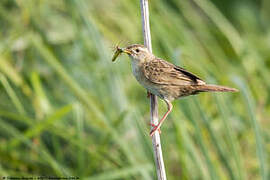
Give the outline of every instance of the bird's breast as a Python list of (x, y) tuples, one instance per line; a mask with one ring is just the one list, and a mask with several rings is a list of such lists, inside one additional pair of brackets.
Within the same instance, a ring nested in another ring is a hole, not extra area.
[(142, 64), (138, 64), (138, 63), (132, 61), (132, 70), (133, 74), (138, 82), (145, 88), (153, 94), (154, 94), (162, 98), (163, 98), (163, 96), (156, 84), (152, 83), (150, 80), (145, 77), (143, 70)]

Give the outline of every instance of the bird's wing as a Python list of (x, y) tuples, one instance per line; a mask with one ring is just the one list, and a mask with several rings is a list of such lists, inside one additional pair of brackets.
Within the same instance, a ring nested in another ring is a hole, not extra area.
[(143, 66), (143, 72), (146, 78), (150, 81), (157, 84), (172, 85), (177, 85), (175, 86), (182, 85), (198, 85), (205, 84), (205, 82), (195, 75), (191, 73), (180, 67), (174, 65), (164, 60), (160, 59), (156, 59), (148, 62), (145, 62)]

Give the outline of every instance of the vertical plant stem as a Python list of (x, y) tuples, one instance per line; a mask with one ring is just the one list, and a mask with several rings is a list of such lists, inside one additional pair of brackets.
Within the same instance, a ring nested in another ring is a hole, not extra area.
[[(152, 137), (152, 142), (156, 167), (156, 169), (158, 180), (166, 180), (166, 176), (164, 163), (163, 160), (161, 144), (160, 140), (160, 136), (158, 131), (156, 131)], [(144, 45), (148, 48), (150, 52), (152, 52), (151, 39), (150, 31), (149, 18), (148, 0), (140, 0), (141, 9), (142, 23), (142, 27), (144, 39)], [(153, 124), (157, 125), (158, 123), (158, 103), (157, 96), (151, 94), (150, 99), (150, 123)]]

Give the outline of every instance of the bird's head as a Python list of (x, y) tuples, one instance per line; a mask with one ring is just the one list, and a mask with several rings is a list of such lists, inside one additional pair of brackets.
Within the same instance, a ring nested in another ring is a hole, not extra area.
[(136, 44), (128, 46), (124, 50), (123, 48), (123, 52), (129, 55), (129, 57), (130, 57), (134, 60), (139, 61), (143, 61), (147, 58), (152, 55), (146, 47), (142, 45)]
[(123, 53), (124, 53), (128, 54), (130, 58), (134, 61), (141, 62), (145, 62), (145, 61), (150, 59), (155, 56), (143, 45), (138, 44), (134, 44), (134, 45), (127, 46), (126, 48), (118, 48), (114, 55), (113, 60), (114, 61), (118, 55), (118, 54)]

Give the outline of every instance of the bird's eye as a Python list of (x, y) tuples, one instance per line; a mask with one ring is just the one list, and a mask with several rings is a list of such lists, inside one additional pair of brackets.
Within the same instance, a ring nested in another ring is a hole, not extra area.
[(134, 50), (138, 53), (140, 50), (138, 49)]

